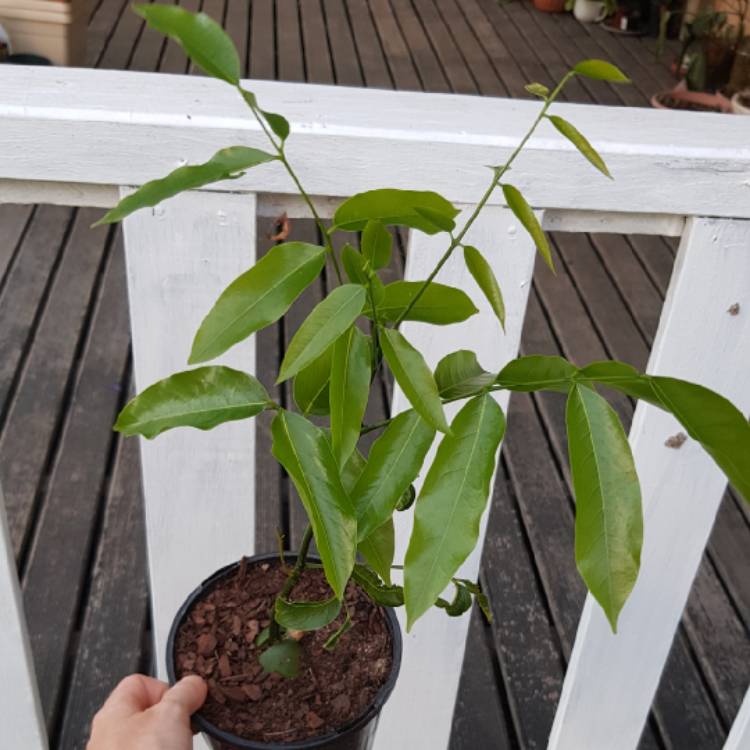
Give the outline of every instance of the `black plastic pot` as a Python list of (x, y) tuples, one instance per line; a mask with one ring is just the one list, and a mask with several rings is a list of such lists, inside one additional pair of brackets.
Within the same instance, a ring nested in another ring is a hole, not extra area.
[[(335, 733), (314, 737), (304, 741), (283, 744), (258, 742), (241, 738), (216, 727), (197, 713), (193, 717), (193, 725), (205, 735), (212, 747), (221, 750), (371, 750), (381, 710), (394, 688), (401, 664), (402, 648), (401, 632), (394, 610), (383, 607), (393, 646), (392, 664), (390, 674), (366, 712), (357, 719), (342, 727)], [(222, 568), (204, 581), (189, 595), (177, 613), (171, 627), (168, 637), (166, 659), (170, 685), (176, 682), (174, 650), (175, 640), (178, 631), (194, 604), (207, 594), (224, 578), (234, 573), (240, 567), (238, 562)], [(279, 556), (275, 553), (245, 558), (248, 565), (277, 561)], [(293, 562), (296, 555), (288, 554), (285, 558)]]

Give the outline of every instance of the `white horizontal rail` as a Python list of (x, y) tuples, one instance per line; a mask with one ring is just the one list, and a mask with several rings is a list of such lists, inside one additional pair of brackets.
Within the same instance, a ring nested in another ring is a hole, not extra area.
[[(0, 71), (0, 145), (3, 154), (0, 179), (115, 186), (139, 185), (182, 164), (204, 160), (220, 147), (239, 143), (264, 147), (264, 138), (236, 93), (225, 84), (206, 78), (130, 72), (5, 66)], [(287, 148), (310, 194), (337, 197), (386, 184), (395, 188), (431, 188), (460, 203), (477, 201), (488, 181), (484, 165), (501, 163), (522, 136), (538, 110), (539, 103), (514, 100), (254, 81), (248, 82), (266, 109), (278, 111), (290, 118), (294, 135)], [(575, 123), (602, 153), (616, 179), (611, 183), (592, 169), (551, 125), (543, 125), (514, 169), (512, 179), (535, 207), (620, 212), (750, 218), (750, 147), (745, 120), (718, 115), (560, 104), (555, 110)], [(233, 181), (229, 190), (289, 194), (295, 189), (285, 173), (274, 164), (266, 164)]]

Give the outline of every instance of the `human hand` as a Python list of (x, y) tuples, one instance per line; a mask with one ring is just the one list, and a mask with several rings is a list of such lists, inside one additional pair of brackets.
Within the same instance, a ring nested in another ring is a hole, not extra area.
[(205, 701), (207, 690), (205, 682), (199, 676), (187, 676), (171, 688), (165, 683), (154, 678), (135, 674), (127, 677), (120, 682), (93, 719), (91, 736), (86, 750), (192, 750), (192, 733), (190, 717)]

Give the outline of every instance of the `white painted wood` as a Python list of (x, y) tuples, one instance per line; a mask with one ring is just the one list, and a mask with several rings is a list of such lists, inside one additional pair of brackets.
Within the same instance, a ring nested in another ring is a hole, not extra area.
[(685, 226), (685, 217), (671, 214), (626, 213), (610, 212), (599, 212), (584, 210), (559, 210), (552, 209), (544, 211), (544, 229), (548, 231), (557, 231), (582, 233), (589, 232), (597, 232), (623, 234), (630, 234), (634, 233), (676, 237), (682, 236)]
[[(678, 450), (664, 446), (667, 438), (682, 430), (675, 418), (656, 408), (639, 402), (635, 414), (630, 437), (644, 497), (645, 536), (640, 576), (620, 618), (617, 636), (613, 635), (599, 606), (589, 596), (586, 600), (549, 745), (550, 750), (632, 750), (636, 747), (727, 481), (700, 445), (690, 439)], [(723, 394), (747, 414), (750, 410), (750, 393), (747, 388), (750, 345), (750, 221), (688, 219), (648, 368), (654, 374), (667, 374), (700, 383)], [(733, 317), (726, 310), (737, 302), (741, 313)]]
[(0, 725), (2, 729), (2, 746), (10, 749), (45, 750), (48, 746), (24, 615), (12, 544), (10, 538), (3, 497), (0, 489), (0, 662), (3, 666), (0, 687)]
[[(485, 210), (469, 232), (466, 241), (480, 249), (492, 266), (503, 292), (508, 312), (505, 334), (465, 266), (461, 249), (456, 251), (437, 276), (437, 280), (465, 289), (480, 309), (480, 313), (460, 324), (438, 327), (416, 322), (404, 323), (402, 333), (423, 353), (431, 368), (449, 352), (468, 348), (474, 351), (484, 368), (496, 371), (517, 355), (534, 264), (533, 243), (509, 210), (493, 207)], [(468, 617), (449, 619), (442, 610), (433, 609), (420, 619), (410, 634), (405, 633), (405, 615), (401, 609), (398, 613), (403, 628), (404, 650), (401, 672), (393, 694), (383, 711), (375, 744), (376, 750), (400, 750), (408, 748), (437, 750), (447, 747), (468, 629)], [(405, 276), (411, 280), (425, 279), (447, 246), (444, 236), (431, 237), (415, 232), (410, 239)], [(403, 561), (411, 529), (411, 514), (396, 514), (396, 561)], [(488, 513), (482, 519), (479, 544), (461, 568), (460, 577), (477, 579)], [(409, 407), (409, 403), (397, 388), (392, 405), (393, 415)], [(462, 402), (445, 405), (449, 420), (459, 409)], [(503, 409), (507, 410), (508, 392), (499, 392), (497, 399)], [(430, 466), (437, 442), (426, 459), (426, 466)], [(467, 217), (469, 211), (464, 209), (458, 223)]]
[(750, 689), (748, 689), (742, 704), (723, 749), (724, 750), (748, 750), (750, 747)]
[[(239, 142), (265, 147), (264, 139), (234, 90), (210, 78), (99, 70), (26, 69), (18, 65), (0, 68), (0, 126), (3, 148), (0, 178), (136, 186), (185, 162), (204, 160), (219, 148)], [(311, 195), (338, 196), (388, 184), (394, 187), (429, 187), (458, 202), (475, 202), (487, 184), (487, 170), (481, 165), (501, 163), (525, 132), (540, 107), (536, 102), (480, 97), (355, 89), (343, 87), (256, 81), (248, 82), (266, 108), (283, 113), (292, 121), (293, 134), (287, 149)], [(750, 151), (745, 120), (718, 115), (642, 109), (558, 104), (554, 109), (581, 129), (605, 158), (616, 180), (611, 182), (596, 172), (550, 124), (545, 122), (513, 169), (513, 182), (526, 193), (531, 204), (540, 208), (750, 217)], [(279, 166), (267, 163), (221, 189), (291, 194), (294, 186)]]
[[(171, 431), (152, 441), (141, 440), (148, 552), (158, 675), (165, 676), (165, 642), (174, 614), (190, 591), (218, 568), (254, 551), (254, 421), (247, 420), (222, 425), (207, 433), (189, 428)], [(124, 222), (125, 241), (136, 386), (139, 391), (159, 379), (186, 368), (194, 331), (226, 285), (255, 262), (255, 196), (191, 192), (170, 200), (153, 210), (137, 212)], [(255, 359), (253, 342), (245, 342), (229, 351), (219, 362), (252, 372)]]

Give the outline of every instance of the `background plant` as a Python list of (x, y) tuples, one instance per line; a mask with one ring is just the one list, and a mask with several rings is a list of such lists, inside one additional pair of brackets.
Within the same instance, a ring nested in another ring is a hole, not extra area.
[[(528, 131), (504, 163), (491, 166), (487, 189), (468, 218), (458, 226), (458, 209), (436, 192), (385, 188), (360, 193), (341, 202), (329, 227), (322, 221), (285, 152), (291, 126), (281, 114), (267, 112), (241, 83), (239, 59), (231, 41), (211, 18), (173, 6), (145, 5), (135, 8), (152, 27), (174, 38), (201, 69), (235, 88), (268, 140), (270, 151), (241, 146), (222, 149), (204, 164), (182, 167), (126, 197), (99, 222), (111, 223), (184, 191), (228, 179), (266, 163), (285, 168), (318, 225), (323, 246), (291, 241), (276, 246), (224, 290), (196, 333), (187, 363), (200, 366), (175, 374), (145, 389), (122, 410), (115, 429), (150, 438), (181, 425), (204, 429), (272, 410), (272, 452), (294, 482), (310, 521), (295, 564), (275, 602), (273, 624), (260, 638), (269, 645), (260, 659), (267, 669), (294, 675), (300, 645), (284, 636), (287, 630), (312, 630), (328, 626), (341, 613), (346, 585), (353, 579), (376, 603), (406, 607), (408, 629), (433, 605), (456, 617), (470, 608), (473, 598), (489, 612), (477, 583), (455, 577), (477, 543), (506, 418), (492, 394), (500, 390), (560, 392), (566, 398), (570, 464), (577, 502), (575, 560), (586, 584), (613, 627), (638, 575), (643, 532), (640, 488), (630, 448), (620, 420), (598, 389), (611, 388), (671, 412), (706, 449), (744, 497), (750, 499), (750, 426), (740, 411), (721, 396), (701, 386), (673, 378), (644, 375), (625, 363), (607, 361), (579, 367), (561, 357), (527, 356), (511, 361), (497, 373), (484, 370), (471, 350), (451, 352), (432, 370), (400, 330), (403, 321), (416, 320), (440, 326), (460, 322), (478, 312), (465, 291), (434, 281), (445, 262), (458, 250), (502, 327), (506, 318), (502, 291), (482, 251), (463, 242), (473, 223), (497, 190), (533, 239), (546, 264), (553, 266), (549, 243), (530, 205), (506, 177), (532, 135), (545, 120), (551, 124), (604, 176), (611, 177), (600, 155), (573, 124), (548, 110), (574, 75), (624, 84), (628, 79), (613, 65), (596, 59), (580, 62), (551, 90), (537, 82), (526, 88), (542, 102)], [(229, 367), (203, 364), (283, 317), (293, 302), (321, 273), (328, 259), (339, 281), (296, 330), (280, 366), (277, 383), (292, 379), (297, 411), (275, 403), (255, 376)], [(383, 284), (379, 273), (390, 263), (393, 226), (445, 237), (446, 250), (426, 279)], [(388, 367), (413, 408), (375, 425), (362, 424), (372, 382), (381, 367)], [(332, 594), (323, 602), (291, 601), (290, 595), (305, 566), (313, 538)], [(394, 565), (394, 512), (414, 512), (413, 528), (403, 565)], [(416, 501), (413, 485), (439, 432), (439, 444)], [(338, 232), (360, 233), (359, 249), (348, 243), (337, 253), (331, 238)], [(362, 433), (379, 431), (367, 457), (359, 449)], [(445, 402), (464, 402), (450, 424), (444, 412)], [(392, 584), (391, 569), (403, 566), (404, 587)], [(330, 647), (350, 625), (348, 614), (329, 640)], [(327, 418), (327, 427), (316, 426), (311, 415)], [(449, 602), (442, 594), (452, 583), (455, 592)]]

